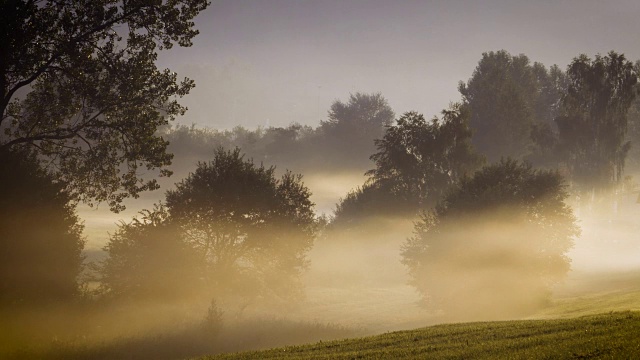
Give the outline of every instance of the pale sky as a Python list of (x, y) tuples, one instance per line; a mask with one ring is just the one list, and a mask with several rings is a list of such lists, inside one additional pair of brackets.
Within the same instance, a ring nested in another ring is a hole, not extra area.
[(593, 1), (589, 0), (470, 1), (348, 0), (214, 0), (212, 5), (195, 20), (200, 33), (191, 49), (176, 48), (160, 56), (160, 64), (196, 81), (196, 89), (182, 101), (190, 111), (178, 122), (225, 130), (239, 124), (252, 129), (259, 125), (285, 126), (293, 122), (317, 126), (334, 100), (346, 100), (352, 92), (382, 92), (397, 115), (413, 109), (430, 117), (437, 114), (451, 102), (460, 100), (457, 83), (468, 80), (483, 52), (503, 49), (513, 54), (526, 54), (530, 59), (548, 65), (557, 64), (563, 68), (577, 55), (584, 53), (590, 56), (614, 50), (623, 53), (632, 61), (640, 59), (640, 0)]

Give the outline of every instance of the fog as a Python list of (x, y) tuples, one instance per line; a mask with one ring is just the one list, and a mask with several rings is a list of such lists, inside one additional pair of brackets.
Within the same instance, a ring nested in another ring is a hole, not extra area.
[[(216, 0), (194, 20), (200, 34), (193, 47), (160, 53), (156, 63), (194, 80), (197, 86), (179, 102), (190, 109), (170, 125), (136, 131), (165, 139), (173, 157), (170, 177), (159, 177), (159, 171), (139, 168), (142, 180), (156, 179), (161, 187), (124, 200), (125, 210), (115, 214), (104, 201), (91, 206), (79, 201), (75, 209), (84, 228), (75, 244), (84, 246), (80, 276), (66, 276), (74, 289), (52, 300), (21, 294), (23, 283), (36, 288), (33, 293), (48, 294), (48, 288), (37, 289), (34, 273), (52, 283), (64, 272), (47, 269), (47, 259), (63, 259), (70, 249), (47, 250), (49, 232), (80, 234), (81, 225), (61, 230), (49, 224), (73, 223), (73, 201), (56, 197), (64, 192), (57, 181), (29, 184), (25, 179), (46, 178), (42, 169), (15, 175), (8, 162), (0, 176), (0, 191), (24, 190), (24, 203), (17, 207), (1, 198), (0, 240), (19, 239), (16, 253), (33, 262), (35, 270), (22, 263), (5, 270), (0, 286), (16, 281), (17, 295), (0, 295), (0, 358), (124, 358), (177, 359), (362, 336), (445, 323), (563, 317), (615, 310), (640, 310), (640, 146), (640, 66), (637, 39), (639, 2), (626, 0), (519, 3), (500, 0), (484, 2), (355, 0), (351, 1)], [(581, 137), (588, 111), (578, 112), (596, 96), (568, 100), (571, 81), (568, 66), (581, 54), (599, 59), (612, 49), (625, 52), (634, 80), (624, 103), (611, 95), (601, 112), (621, 122), (611, 131)], [(485, 187), (485, 193), (465, 199), (469, 213), (446, 216), (447, 195), (463, 192), (462, 181), (499, 162), (500, 157), (556, 174), (563, 182), (554, 195), (542, 194), (566, 205), (579, 232), (557, 220), (555, 210), (516, 196), (511, 186)], [(408, 123), (408, 131), (427, 126), (431, 132), (396, 132), (396, 139), (384, 138), (412, 110), (433, 121)], [(603, 151), (570, 146), (610, 138), (615, 145), (610, 157), (597, 158)], [(27, 196), (50, 190), (53, 203), (41, 205)], [(6, 121), (0, 145), (9, 144), (12, 127)], [(54, 114), (27, 109), (40, 117), (67, 116), (65, 108)], [(499, 205), (483, 208), (472, 200), (495, 199)], [(466, 167), (469, 154), (476, 156), (478, 168)], [(0, 244), (0, 262), (13, 256)], [(72, 139), (82, 144), (78, 152), (93, 148), (89, 141)], [(346, 198), (357, 205), (340, 214)], [(53, 124), (44, 135), (59, 136)], [(30, 124), (20, 124), (31, 139)], [(389, 147), (387, 156), (372, 156)]]
[[(215, 341), (206, 339), (204, 349), (210, 352), (242, 350), (415, 328), (439, 323), (544, 317), (546, 307), (564, 299), (638, 290), (640, 275), (640, 246), (638, 242), (640, 207), (636, 202), (636, 193), (620, 197), (616, 209), (574, 205), (582, 233), (568, 253), (571, 269), (566, 275), (544, 284), (524, 266), (530, 260), (531, 249), (526, 239), (519, 238), (514, 242), (513, 234), (522, 232), (509, 224), (497, 224), (483, 219), (480, 227), (465, 223), (454, 226), (460, 234), (453, 232), (450, 236), (475, 237), (482, 248), (491, 238), (494, 245), (488, 254), (467, 249), (470, 259), (448, 260), (434, 270), (441, 276), (438, 290), (460, 301), (449, 302), (445, 309), (423, 301), (401, 261), (400, 248), (412, 234), (415, 218), (375, 218), (357, 228), (329, 231), (317, 239), (307, 257), (309, 265), (302, 276), (303, 296), (294, 302), (237, 301), (232, 298), (218, 304), (223, 312), (223, 324)], [(129, 315), (124, 323), (100, 321), (100, 340), (155, 333), (164, 334), (200, 321), (209, 304), (201, 300), (189, 305), (155, 304), (143, 303), (134, 312), (139, 318), (131, 323)], [(358, 171), (329, 173), (312, 171), (303, 178), (311, 190), (319, 213), (330, 214), (332, 206), (349, 190), (362, 183), (364, 176)], [(116, 219), (126, 215), (107, 215), (106, 210), (101, 217), (97, 216), (94, 229), (108, 229), (107, 224), (111, 221), (111, 232)], [(83, 214), (98, 214), (93, 209)]]

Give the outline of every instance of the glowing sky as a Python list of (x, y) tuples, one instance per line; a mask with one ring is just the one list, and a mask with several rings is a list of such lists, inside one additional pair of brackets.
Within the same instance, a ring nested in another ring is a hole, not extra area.
[(173, 49), (160, 55), (160, 64), (196, 81), (197, 87), (183, 102), (191, 111), (179, 122), (217, 128), (230, 128), (237, 125), (253, 128), (259, 125), (285, 126), (295, 121), (315, 126), (324, 118), (331, 103), (337, 99), (346, 99), (351, 92), (381, 92), (398, 114), (415, 109), (431, 118), (452, 101), (458, 101), (457, 83), (470, 77), (483, 52), (504, 49), (513, 54), (525, 53), (532, 60), (548, 65), (557, 64), (563, 68), (579, 53), (591, 55), (615, 50), (634, 60), (640, 59), (640, 0), (595, 1), (591, 0), (482, 1), (334, 0), (213, 0), (212, 5), (195, 20), (200, 33), (191, 49)]

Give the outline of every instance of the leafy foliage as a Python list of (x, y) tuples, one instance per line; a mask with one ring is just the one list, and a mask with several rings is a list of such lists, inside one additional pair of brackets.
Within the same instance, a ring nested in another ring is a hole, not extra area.
[(598, 55), (592, 60), (585, 55), (575, 58), (568, 68), (567, 74), (569, 83), (566, 95), (563, 99), (560, 115), (557, 120), (559, 131), (560, 146), (573, 179), (589, 188), (602, 188), (618, 183), (622, 178), (626, 157), (631, 145), (625, 138), (628, 126), (627, 115), (636, 95), (635, 85), (638, 81), (638, 74), (632, 63), (621, 54), (611, 52), (605, 56)]
[(171, 156), (165, 152), (167, 142), (155, 134), (157, 129), (185, 111), (174, 98), (186, 95), (194, 85), (188, 78), (178, 82), (176, 73), (156, 68), (157, 50), (170, 49), (175, 44), (188, 47), (196, 33), (192, 19), (209, 4), (206, 0), (152, 1), (30, 1), (10, 0), (0, 4), (0, 88), (2, 95), (0, 102), (0, 148), (7, 149), (26, 145), (48, 160), (48, 165), (68, 184), (71, 194), (86, 201), (108, 201), (113, 210), (122, 210), (121, 199), (158, 187), (155, 180), (143, 181), (139, 174), (139, 168), (161, 169), (170, 163)]
[(203, 270), (202, 257), (184, 241), (177, 226), (169, 221), (166, 209), (162, 206), (158, 206), (152, 211), (143, 211), (140, 219), (135, 218), (129, 223), (121, 223), (104, 249), (110, 255), (99, 267), (101, 287), (111, 296), (142, 300), (150, 300), (187, 299), (198, 291), (202, 284), (198, 280)]
[(562, 278), (569, 271), (569, 260), (566, 255), (579, 231), (571, 208), (564, 203), (567, 196), (561, 176), (556, 172), (535, 170), (529, 165), (506, 160), (477, 171), (473, 177), (465, 177), (439, 202), (434, 211), (425, 214), (415, 227), (415, 234), (404, 245), (402, 255), (412, 277), (412, 284), (429, 300), (451, 314), (466, 316), (472, 313), (488, 316), (514, 316), (530, 311), (546, 300), (548, 287)]
[(531, 137), (532, 126), (543, 127), (555, 131), (554, 119), (557, 113), (560, 98), (566, 86), (565, 74), (555, 65), (548, 69), (540, 63), (532, 63), (524, 54), (513, 56), (503, 50), (495, 52), (484, 53), (468, 83), (459, 83), (459, 90), (471, 112), (470, 125), (474, 132), (473, 143), (480, 153), (485, 154), (490, 162), (494, 162), (503, 157), (523, 158), (533, 152), (545, 149)]
[(371, 156), (377, 167), (367, 173), (373, 182), (380, 183), (384, 187), (390, 188), (393, 193), (407, 201), (417, 200), (421, 205), (436, 201), (445, 189), (457, 181), (461, 176), (478, 168), (483, 160), (481, 156), (475, 153), (470, 143), (471, 131), (468, 126), (469, 113), (462, 105), (454, 104), (451, 108), (442, 112), (442, 119), (434, 118), (428, 123), (422, 115), (414, 112), (407, 113), (398, 120), (396, 125), (389, 127), (384, 137), (376, 142), (378, 152)]
[(256, 167), (252, 161), (245, 161), (239, 150), (226, 151), (219, 147), (210, 163), (200, 163), (196, 171), (177, 185), (176, 189), (167, 192), (167, 207), (172, 220), (178, 224), (185, 239), (207, 262), (207, 272), (210, 283), (216, 289), (234, 289), (239, 292), (287, 294), (296, 289), (294, 285), (300, 272), (306, 265), (305, 255), (312, 245), (317, 229), (309, 190), (302, 183), (301, 176), (287, 172), (279, 179), (275, 179), (275, 168)]
[(81, 254), (84, 244), (82, 234), (83, 226), (76, 215), (70, 194), (66, 192), (64, 184), (55, 181), (53, 177), (39, 166), (37, 161), (31, 154), (23, 152), (0, 150), (0, 240), (0, 304), (28, 305), (59, 301), (68, 301), (78, 294), (78, 276), (82, 268), (83, 258)]
[(339, 203), (335, 212), (334, 224), (349, 223), (356, 219), (376, 214), (396, 215), (416, 212), (418, 208), (433, 205), (449, 186), (455, 183), (461, 176), (478, 168), (483, 162), (483, 157), (475, 153), (470, 143), (471, 131), (468, 126), (469, 111), (460, 104), (454, 104), (451, 108), (442, 112), (442, 119), (435, 118), (427, 122), (423, 115), (413, 112), (406, 113), (398, 119), (396, 124), (388, 127), (384, 137), (375, 141), (378, 151), (370, 157), (376, 163), (376, 168), (368, 171), (369, 180), (365, 186), (350, 193)]
[(380, 93), (366, 94), (358, 92), (350, 95), (348, 102), (336, 101), (332, 104), (328, 114), (328, 120), (322, 122), (319, 129), (323, 135), (316, 140), (318, 151), (329, 152), (335, 159), (346, 154), (355, 159), (366, 158), (375, 150), (373, 141), (382, 137), (385, 132), (385, 128), (391, 125), (395, 115), (387, 101)]

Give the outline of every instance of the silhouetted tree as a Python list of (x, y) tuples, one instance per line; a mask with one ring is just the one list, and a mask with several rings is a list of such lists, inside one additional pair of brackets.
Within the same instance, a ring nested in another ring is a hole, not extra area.
[(474, 152), (470, 142), (471, 132), (468, 126), (469, 113), (465, 107), (459, 104), (453, 104), (451, 108), (442, 112), (442, 119), (435, 118), (427, 122), (423, 115), (413, 112), (406, 113), (398, 119), (396, 124), (388, 128), (384, 138), (375, 141), (378, 152), (371, 156), (377, 167), (367, 172), (369, 178), (364, 187), (348, 194), (338, 205), (335, 212), (334, 224), (349, 223), (364, 216), (376, 215), (405, 215), (409, 213), (415, 214), (419, 208), (433, 205), (447, 188), (468, 172), (472, 172), (481, 166), (483, 157)]
[(548, 296), (549, 286), (559, 281), (570, 269), (570, 260), (566, 255), (579, 231), (572, 210), (565, 202), (567, 196), (563, 179), (557, 172), (534, 170), (530, 165), (518, 163), (512, 160), (503, 161), (483, 168), (472, 177), (465, 177), (448, 192), (433, 211), (424, 214), (415, 227), (414, 236), (408, 239), (402, 250), (403, 263), (408, 266), (412, 278), (411, 282), (433, 306), (443, 309), (451, 316), (499, 317), (521, 315), (543, 304)]
[(214, 159), (207, 163), (199, 163), (196, 171), (179, 183), (175, 189), (167, 192), (166, 204), (172, 221), (178, 224), (185, 239), (206, 261), (209, 283), (213, 288), (223, 291), (233, 290), (239, 293), (289, 295), (298, 288), (294, 286), (301, 271), (306, 265), (305, 257), (313, 242), (316, 232), (316, 223), (309, 191), (302, 183), (301, 176), (286, 172), (280, 179), (276, 179), (273, 167), (256, 166), (252, 161), (244, 160), (239, 149), (227, 152), (220, 148), (215, 151)]
[[(629, 142), (630, 147), (627, 159), (625, 163), (625, 169), (632, 173), (640, 173), (640, 97), (637, 95), (640, 90), (640, 84), (636, 84), (636, 96), (632, 104), (629, 109), (627, 116), (628, 120), (628, 129), (625, 140)], [(636, 72), (640, 74), (640, 60), (635, 64)]]
[(405, 113), (394, 126), (389, 127), (384, 137), (376, 142), (378, 152), (371, 156), (377, 168), (366, 172), (371, 181), (379, 184), (407, 202), (416, 202), (418, 206), (434, 203), (450, 185), (454, 184), (464, 174), (476, 170), (483, 162), (482, 156), (475, 153), (471, 144), (471, 131), (468, 124), (469, 114), (467, 108), (459, 104), (454, 104), (449, 110), (443, 110), (441, 119), (435, 118), (427, 122), (422, 115), (414, 112)]
[(379, 93), (370, 94), (356, 93), (350, 95), (348, 103), (344, 103), (338, 100), (332, 104), (328, 114), (328, 120), (322, 122), (319, 130), (320, 134), (318, 150), (327, 154), (329, 159), (333, 161), (340, 161), (347, 165), (362, 164), (374, 150), (374, 140), (382, 137), (387, 126), (391, 125), (395, 116), (386, 99)]
[(140, 219), (135, 218), (129, 223), (121, 223), (115, 233), (111, 235), (108, 243), (104, 249), (109, 256), (98, 267), (100, 283), (103, 291), (114, 298), (127, 299), (164, 301), (172, 299), (186, 299), (202, 290), (204, 284), (201, 280), (204, 262), (201, 256), (186, 242), (177, 225), (170, 221), (168, 213), (163, 206), (158, 206), (152, 211), (142, 211)]
[(612, 51), (605, 57), (598, 55), (592, 60), (585, 55), (575, 58), (568, 68), (567, 73), (569, 84), (566, 94), (563, 99), (560, 114), (557, 120), (559, 131), (560, 148), (563, 152), (572, 177), (576, 181), (590, 189), (606, 187), (615, 184), (621, 180), (626, 157), (631, 145), (625, 139), (627, 128), (627, 115), (636, 95), (635, 86), (638, 79), (638, 75), (632, 63), (621, 54)]
[(484, 53), (468, 83), (459, 82), (459, 90), (471, 111), (470, 125), (474, 132), (473, 144), (480, 153), (485, 154), (491, 163), (505, 156), (521, 158), (540, 149), (531, 136), (532, 126), (548, 127), (555, 132), (555, 126), (553, 122), (558, 110), (558, 103), (566, 82), (564, 74), (557, 66), (553, 66), (548, 70), (540, 63), (531, 64), (527, 56), (523, 55), (513, 56), (503, 50), (495, 52)]
[(53, 301), (68, 301), (78, 294), (77, 278), (82, 268), (83, 258), (81, 254), (84, 244), (82, 234), (83, 226), (77, 218), (70, 194), (65, 191), (65, 186), (40, 167), (35, 157), (24, 151), (0, 150), (0, 220), (0, 305), (27, 305), (47, 303)]
[(170, 163), (171, 156), (165, 152), (167, 142), (155, 134), (156, 130), (187, 110), (174, 99), (185, 95), (194, 86), (191, 80), (178, 81), (176, 73), (156, 68), (157, 50), (169, 49), (174, 45), (189, 46), (197, 31), (193, 29), (192, 19), (209, 4), (207, 0), (148, 1), (86, 1), (82, 2), (9, 0), (0, 2), (0, 149), (28, 146), (49, 161), (58, 176), (68, 184), (72, 195), (86, 201), (107, 201), (113, 210), (122, 210), (121, 200), (128, 196), (136, 196), (141, 191), (158, 188), (155, 179), (142, 181), (139, 168), (161, 169)]

